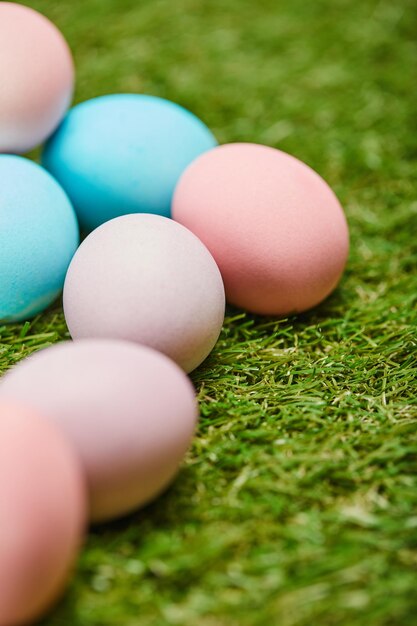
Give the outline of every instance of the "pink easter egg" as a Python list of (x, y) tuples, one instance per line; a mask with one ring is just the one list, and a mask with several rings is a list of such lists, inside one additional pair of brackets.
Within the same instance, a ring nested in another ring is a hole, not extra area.
[(6, 373), (0, 382), (0, 398), (14, 398), (27, 406), (31, 406), (58, 424), (77, 451), (86, 475), (90, 493), (90, 516), (93, 521), (102, 521), (125, 514), (155, 498), (172, 481), (191, 442), (197, 419), (197, 406), (194, 389), (184, 372), (172, 361), (165, 356), (149, 348), (124, 341), (99, 339), (64, 342), (33, 354)]
[(68, 45), (59, 30), (44, 16), (28, 7), (12, 2), (0, 2), (0, 153), (24, 153), (44, 141), (55, 129), (61, 120), (70, 104), (72, 98), (74, 78), (73, 62)]
[(174, 195), (172, 211), (173, 218), (191, 230), (208, 248), (218, 265), (225, 284), (226, 297), (230, 303), (258, 314), (285, 315), (306, 310), (318, 304), (334, 290), (340, 279), (348, 256), (349, 239), (347, 223), (342, 209), (334, 193), (323, 179), (309, 167), (294, 157), (276, 149), (255, 144), (236, 143), (217, 147), (197, 158), (186, 170), (180, 179)]
[(74, 563), (81, 540), (86, 514), (86, 497), (85, 486), (78, 459), (70, 446), (55, 425), (42, 418), (30, 409), (20, 407), (13, 402), (0, 402), (0, 626), (16, 626), (37, 618), (46, 610), (62, 591)]

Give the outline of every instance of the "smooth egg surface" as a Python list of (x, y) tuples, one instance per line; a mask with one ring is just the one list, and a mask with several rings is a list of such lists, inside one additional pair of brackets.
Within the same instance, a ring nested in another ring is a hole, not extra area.
[(92, 99), (75, 106), (67, 115), (60, 127), (47, 144), (43, 157), (43, 163), (62, 185), (73, 202), (83, 230), (90, 231), (110, 219), (129, 213), (151, 213), (169, 216), (173, 191), (180, 175), (194, 158), (218, 144), (211, 132), (196, 116), (177, 104), (154, 96), (138, 94), (113, 94)]
[(8, 322), (25, 320), (35, 315), (44, 309), (58, 297), (62, 289), (68, 265), (79, 243), (79, 235), (76, 217), (68, 197), (56, 181), (42, 167), (31, 161), (22, 157), (10, 155), (0, 155), (0, 322)]
[(9, 402), (0, 401), (0, 626), (16, 626), (38, 618), (57, 598), (62, 591), (71, 571), (81, 543), (86, 517), (86, 487), (78, 458), (56, 426), (42, 418), (31, 409)]
[(178, 366), (165, 356), (149, 348), (122, 341), (93, 339), (61, 343), (31, 355), (8, 372), (0, 381), (0, 398), (12, 398), (35, 409), (57, 423), (73, 444), (81, 460), (88, 482), (90, 494), (90, 516), (93, 521), (103, 521), (129, 512), (156, 497), (172, 480), (190, 444), (196, 424), (197, 408), (194, 390), (188, 378)]
[(68, 270), (64, 290), (64, 313), (72, 338), (106, 337), (131, 340), (151, 347), (167, 355), (188, 372), (197, 367), (208, 355), (216, 343), (224, 320), (225, 304), (224, 288), (219, 270), (211, 255), (201, 241), (187, 229), (170, 219), (155, 215), (133, 214), (109, 221), (91, 233), (80, 246)]
[(285, 315), (306, 310), (318, 304), (332, 292), (340, 280), (348, 256), (349, 240), (347, 223), (342, 208), (334, 193), (323, 179), (309, 167), (294, 157), (276, 149), (255, 144), (236, 143), (220, 146), (202, 155), (189, 166), (180, 179), (173, 198), (173, 218), (194, 232), (208, 248), (219, 266), (225, 285), (226, 297), (230, 303), (258, 314)]
[(30, 8), (13, 2), (0, 2), (0, 153), (22, 153), (30, 150), (45, 140), (56, 128), (70, 104), (72, 98), (74, 79), (73, 62), (69, 48), (64, 38), (57, 28), (44, 16)]

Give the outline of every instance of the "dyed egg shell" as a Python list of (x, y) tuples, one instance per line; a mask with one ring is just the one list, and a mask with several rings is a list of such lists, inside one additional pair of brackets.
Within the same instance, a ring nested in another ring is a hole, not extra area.
[(321, 177), (305, 164), (284, 152), (265, 146), (245, 143), (222, 145), (201, 156), (186, 169), (176, 189), (173, 201), (173, 218), (194, 232), (210, 250), (220, 269), (225, 285), (226, 297), (230, 303), (260, 314), (283, 315), (303, 311), (318, 304), (334, 290), (342, 274), (348, 255), (348, 229), (343, 211), (334, 193)]
[(69, 444), (55, 426), (40, 417), (30, 409), (19, 407), (14, 403), (0, 402), (0, 626), (16, 626), (37, 618), (46, 610), (62, 591), (73, 565), (81, 542), (86, 516), (86, 488), (78, 459)]
[(65, 193), (56, 181), (42, 168), (33, 162), (22, 157), (7, 155), (0, 155), (0, 322), (20, 321), (32, 317), (53, 302), (61, 292), (69, 263), (79, 243), (78, 225), (74, 211)]
[(189, 230), (167, 218), (153, 215), (137, 214), (117, 218), (104, 224), (88, 236), (81, 245), (69, 267), (64, 288), (64, 313), (72, 338), (106, 337), (124, 339), (147, 345), (167, 355), (188, 372), (198, 366), (208, 355), (216, 343), (224, 320), (225, 302), (223, 283), (217, 266), (207, 249)]
[(108, 220), (125, 214), (143, 212), (169, 216), (172, 194), (179, 177), (192, 160), (217, 144), (215, 138), (205, 125), (191, 113), (180, 106), (164, 99), (146, 95), (122, 94), (99, 97), (79, 104), (70, 111), (58, 130), (48, 143), (43, 156), (43, 163), (62, 185), (73, 202), (82, 228), (88, 232)]
[(12, 2), (0, 2), (0, 75), (1, 79), (0, 98), (0, 152), (21, 153), (28, 151), (44, 141), (55, 129), (61, 120), (70, 104), (73, 92), (74, 72), (71, 54), (67, 44), (59, 30), (44, 16), (28, 7)]
[(197, 408), (194, 390), (186, 375), (167, 357), (148, 348), (127, 342), (107, 340), (83, 340), (76, 342), (65, 342), (35, 353), (6, 374), (0, 382), (0, 398), (14, 398), (21, 403), (32, 406), (47, 417), (56, 421), (72, 443), (78, 453), (87, 477), (90, 491), (90, 514), (93, 521), (102, 521), (124, 514), (148, 502), (165, 489), (175, 475), (193, 436), (197, 417)]

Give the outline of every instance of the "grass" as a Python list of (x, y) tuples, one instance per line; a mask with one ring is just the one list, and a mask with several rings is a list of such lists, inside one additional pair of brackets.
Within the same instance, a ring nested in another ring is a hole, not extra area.
[[(284, 320), (256, 317), (229, 309), (221, 338), (209, 359), (192, 375), (201, 400), (201, 422), (194, 445), (174, 486), (154, 504), (122, 521), (91, 529), (75, 576), (63, 601), (41, 624), (51, 626), (410, 626), (417, 623), (417, 384), (417, 234), (415, 88), (417, 52), (415, 38), (416, 6), (413, 0), (256, 0), (61, 0), (35, 0), (27, 3), (48, 15), (63, 30), (73, 50), (78, 70), (76, 101), (111, 92), (147, 92), (174, 100), (199, 114), (222, 142), (241, 140), (267, 143), (294, 154), (314, 167), (333, 186), (346, 210), (351, 230), (351, 256), (339, 289), (316, 310)], [(29, 352), (67, 337), (60, 305), (28, 324), (0, 328), (0, 369), (6, 369)]]

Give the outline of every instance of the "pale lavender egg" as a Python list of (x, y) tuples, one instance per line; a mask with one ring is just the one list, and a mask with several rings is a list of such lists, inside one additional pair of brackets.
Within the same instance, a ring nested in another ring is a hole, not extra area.
[(87, 478), (90, 495), (90, 514), (93, 521), (101, 521), (124, 514), (150, 501), (166, 488), (175, 475), (192, 439), (197, 419), (197, 405), (194, 390), (188, 378), (178, 366), (165, 356), (149, 348), (122, 341), (93, 339), (62, 343), (33, 354), (10, 371), (0, 380), (0, 399), (10, 399), (31, 407), (57, 423), (72, 443), (81, 460)]
[(73, 339), (96, 337), (125, 339), (149, 346), (167, 355), (188, 372), (197, 367), (208, 355), (216, 343), (224, 320), (225, 298), (222, 278), (214, 259), (201, 241), (185, 227), (165, 217), (147, 214), (132, 214), (110, 220), (92, 232), (79, 247), (69, 267), (64, 286), (64, 310), (67, 323)]
[(55, 130), (70, 104), (73, 92), (74, 72), (72, 57), (68, 45), (59, 30), (44, 16), (28, 7), (13, 2), (0, 2), (0, 153), (24, 153), (41, 143)]

